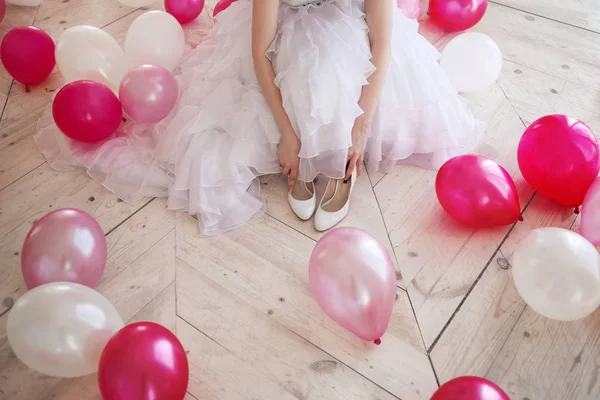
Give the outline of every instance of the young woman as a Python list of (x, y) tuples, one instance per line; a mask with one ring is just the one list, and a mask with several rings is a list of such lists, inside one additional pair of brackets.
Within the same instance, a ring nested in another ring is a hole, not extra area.
[[(334, 226), (346, 216), (354, 181), (361, 176), (364, 158), (369, 170), (383, 169), (386, 173), (400, 161), (436, 169), (451, 156), (469, 151), (480, 140), (484, 124), (474, 119), (438, 64), (439, 53), (417, 32), (418, 25), (394, 6), (394, 0), (239, 0), (220, 14), (208, 40), (204, 41), (182, 62), (180, 78), (182, 95), (178, 105), (164, 122), (151, 127), (128, 122), (109, 140), (93, 146), (70, 143), (60, 134), (48, 115), (42, 118), (36, 140), (52, 166), (58, 169), (83, 165), (90, 175), (126, 201), (134, 201), (145, 196), (168, 196), (168, 208), (198, 215), (201, 233), (215, 235), (239, 227), (264, 211), (265, 205), (259, 194), (259, 176), (282, 173), (289, 178), (288, 197), (292, 210), (304, 221), (314, 216), (315, 229), (325, 230)], [(319, 173), (331, 179), (324, 194), (317, 202), (313, 181)]]

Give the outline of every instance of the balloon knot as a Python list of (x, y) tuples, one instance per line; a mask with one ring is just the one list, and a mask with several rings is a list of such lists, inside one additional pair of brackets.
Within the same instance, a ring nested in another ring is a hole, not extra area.
[(25, 92), (28, 93), (30, 92), (30, 87), (29, 85), (25, 85)]
[(524, 220), (523, 216), (520, 216), (519, 219), (520, 222), (523, 222)]
[(125, 123), (127, 122), (127, 119), (124, 117), (122, 117), (122, 122)]
[(580, 207), (578, 206), (576, 207), (575, 208), (574, 213), (576, 214), (580, 214)]
[(374, 342), (374, 344), (379, 346), (381, 343), (381, 339), (376, 339)]

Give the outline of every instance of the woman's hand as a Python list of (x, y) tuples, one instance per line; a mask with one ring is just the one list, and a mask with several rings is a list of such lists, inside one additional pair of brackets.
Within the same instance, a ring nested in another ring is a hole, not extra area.
[(348, 162), (349, 164), (346, 173), (345, 179), (348, 180), (356, 167), (358, 178), (362, 174), (364, 154), (367, 143), (371, 123), (369, 119), (363, 114), (356, 119), (352, 131), (352, 141), (353, 145), (348, 152)]
[(291, 193), (294, 187), (297, 178), (299, 163), (299, 154), (301, 146), (301, 143), (297, 136), (293, 133), (283, 134), (282, 135), (281, 141), (278, 146), (277, 157), (283, 169), (283, 175), (289, 177), (288, 186), (288, 193)]

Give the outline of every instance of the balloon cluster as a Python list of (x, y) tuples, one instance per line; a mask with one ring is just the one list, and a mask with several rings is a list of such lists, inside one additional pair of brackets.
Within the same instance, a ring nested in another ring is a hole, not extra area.
[(98, 283), (104, 270), (107, 257), (107, 243), (102, 229), (93, 217), (78, 209), (59, 209), (48, 214), (35, 223), (26, 237), (22, 251), (22, 269), (24, 281), (29, 291), (18, 299), (8, 315), (7, 329), (8, 340), (16, 356), (29, 367), (45, 375), (63, 378), (81, 377), (98, 371), (99, 387), (104, 400), (129, 399), (148, 400), (153, 399), (176, 400), (185, 398), (188, 383), (189, 369), (185, 350), (172, 332), (160, 325), (149, 322), (136, 323), (125, 326), (117, 310), (107, 299), (93, 289)]

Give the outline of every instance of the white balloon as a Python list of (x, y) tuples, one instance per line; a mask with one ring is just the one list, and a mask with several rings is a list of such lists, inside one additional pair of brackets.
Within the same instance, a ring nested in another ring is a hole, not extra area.
[(120, 3), (126, 6), (136, 8), (148, 6), (154, 3), (155, 0), (118, 0)]
[(573, 231), (559, 228), (544, 228), (534, 230), (519, 244), (513, 256), (512, 269), (515, 286), (523, 299), (533, 310), (544, 316), (554, 320), (569, 321), (580, 319), (590, 315), (600, 304), (600, 256), (596, 248), (584, 238)]
[(119, 314), (112, 304), (100, 294), (92, 289), (80, 284), (69, 282), (59, 282), (42, 285), (31, 290), (18, 299), (9, 314), (7, 322), (7, 336), (12, 349), (18, 358), (27, 366), (39, 372), (50, 376), (67, 378), (83, 376), (97, 371), (102, 351), (110, 338), (123, 327), (123, 322)]
[(59, 38), (55, 50), (57, 66), (67, 83), (79, 80), (92, 80), (103, 84), (117, 92), (121, 80), (128, 69), (127, 62), (123, 50), (114, 38), (104, 31), (98, 28), (90, 26), (75, 26), (63, 32)]
[(20, 6), (24, 6), (35, 7), (39, 6), (42, 2), (42, 0), (7, 0), (6, 3), (9, 4)]
[(170, 71), (177, 67), (185, 51), (185, 38), (183, 30), (179, 23), (174, 17), (167, 13), (162, 11), (149, 11), (136, 18), (130, 27), (127, 34), (125, 42), (125, 51), (127, 58), (132, 66), (136, 66), (146, 64), (161, 66)]
[(485, 89), (494, 83), (500, 74), (502, 67), (502, 55), (500, 50), (496, 43), (489, 37), (483, 34), (476, 32), (467, 32), (456, 37), (447, 44), (443, 51), (440, 63), (455, 87), (462, 92), (471, 92)]

